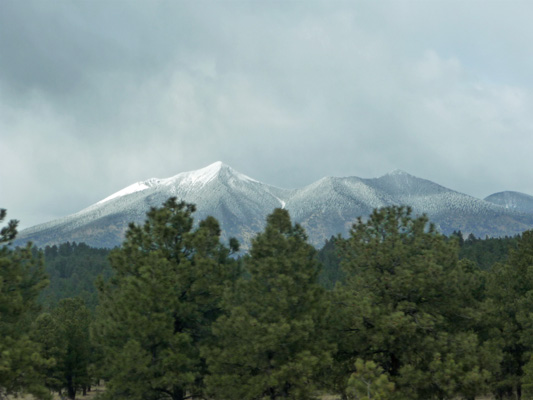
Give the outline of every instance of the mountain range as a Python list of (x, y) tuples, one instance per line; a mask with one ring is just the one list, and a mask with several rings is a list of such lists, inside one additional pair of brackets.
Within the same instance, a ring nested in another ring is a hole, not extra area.
[(171, 196), (197, 205), (195, 220), (198, 221), (211, 214), (220, 221), (224, 240), (234, 236), (247, 248), (252, 237), (264, 227), (266, 216), (276, 207), (286, 208), (294, 221), (304, 225), (312, 245), (322, 246), (325, 240), (336, 234), (346, 235), (358, 216), (366, 217), (376, 208), (394, 205), (410, 205), (415, 215), (426, 214), (442, 233), (447, 234), (460, 230), (464, 235), (473, 234), (478, 237), (512, 236), (533, 228), (533, 196), (516, 192), (502, 192), (491, 195), (483, 200), (446, 188), (435, 183), (397, 170), (378, 178), (366, 179), (355, 177), (326, 177), (300, 189), (283, 189), (260, 182), (236, 171), (219, 161), (199, 170), (184, 172), (166, 179), (151, 179), (133, 184), (74, 214), (23, 230), (19, 235), (15, 244), (20, 245), (30, 240), (40, 247), (66, 242), (83, 242), (95, 247), (112, 247), (120, 245), (129, 222), (142, 223), (150, 207), (158, 207)]

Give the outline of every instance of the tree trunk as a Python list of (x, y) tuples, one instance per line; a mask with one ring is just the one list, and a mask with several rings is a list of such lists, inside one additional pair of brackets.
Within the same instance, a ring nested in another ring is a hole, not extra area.
[(76, 390), (74, 386), (72, 376), (68, 376), (67, 379), (67, 397), (72, 400), (75, 400), (76, 392)]
[(72, 400), (75, 400), (76, 395), (76, 391), (74, 387), (70, 386), (67, 388), (68, 392), (68, 398)]
[(398, 376), (399, 374), (399, 370), (401, 366), (400, 360), (398, 359), (394, 353), (390, 355), (390, 372), (389, 372), (391, 376)]
[(172, 400), (184, 400), (185, 398), (185, 392), (182, 388), (176, 387), (174, 387), (172, 396)]

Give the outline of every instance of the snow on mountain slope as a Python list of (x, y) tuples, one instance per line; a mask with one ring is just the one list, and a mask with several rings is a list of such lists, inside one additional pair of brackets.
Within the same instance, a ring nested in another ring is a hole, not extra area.
[(533, 196), (528, 195), (523, 193), (512, 191), (505, 191), (490, 195), (484, 199), (487, 202), (501, 206), (508, 210), (513, 210), (518, 212), (527, 213), (533, 213)]
[(153, 178), (142, 182), (138, 182), (131, 185), (117, 192), (98, 202), (97, 204), (101, 204), (109, 201), (116, 198), (126, 196), (126, 195), (145, 190), (155, 186), (159, 184), (160, 180), (156, 178)]
[[(366, 179), (355, 177), (327, 177), (303, 188), (293, 190), (277, 188), (260, 182), (240, 173), (219, 161), (199, 170), (184, 172), (165, 179), (154, 178), (128, 186), (78, 213), (24, 230), (20, 233), (17, 245), (30, 239), (40, 246), (68, 241), (85, 242), (91, 246), (108, 247), (119, 245), (130, 222), (142, 223), (149, 208), (159, 206), (171, 196), (197, 205), (196, 222), (211, 214), (220, 221), (224, 240), (236, 236), (246, 247), (254, 235), (264, 227), (266, 217), (274, 208), (281, 207), (288, 209), (294, 221), (302, 224), (307, 231), (311, 243), (320, 247), (330, 235), (346, 234), (359, 216), (366, 217), (376, 208), (393, 205), (410, 205), (416, 215), (426, 213), (443, 233), (448, 234), (460, 229), (464, 234), (473, 233), (477, 236), (499, 236), (516, 234), (533, 227), (533, 207), (510, 207), (518, 202), (485, 201), (448, 189), (430, 181), (418, 178), (398, 170), (378, 178)], [(529, 203), (522, 197), (522, 204)]]
[(182, 173), (166, 179), (152, 179), (134, 184), (75, 214), (24, 230), (19, 236), (19, 240), (31, 240), (40, 245), (54, 243), (60, 238), (64, 237), (71, 241), (83, 241), (94, 246), (112, 246), (120, 244), (129, 222), (141, 223), (150, 207), (158, 207), (170, 197), (176, 197), (181, 200), (197, 205), (196, 222), (210, 215), (215, 216), (220, 222), (226, 238), (236, 236), (248, 242), (256, 231), (262, 229), (266, 217), (274, 208), (282, 206), (293, 191), (276, 188), (262, 183), (237, 172), (220, 161), (200, 170)]
[(432, 222), (436, 224), (440, 231), (446, 234), (450, 234), (454, 231), (460, 231), (465, 235), (471, 233), (479, 237), (513, 235), (521, 233), (533, 226), (533, 214), (521, 214), (507, 210), (498, 205), (449, 189), (430, 181), (413, 176), (398, 170), (378, 178), (367, 180), (368, 184), (385, 192), (395, 199), (398, 203), (411, 206), (415, 214), (426, 214)]
[(459, 192), (451, 190), (430, 181), (415, 177), (403, 171), (397, 170), (378, 178), (364, 179), (355, 177), (339, 178), (324, 178), (296, 192), (286, 205), (296, 221), (300, 222), (307, 229), (312, 243), (319, 245), (332, 234), (348, 232), (358, 216), (366, 217), (376, 208), (395, 205), (409, 205), (415, 215), (426, 214), (444, 234), (450, 234), (455, 230), (461, 230), (464, 234), (473, 233), (477, 236), (498, 236), (519, 233), (533, 225), (533, 216), (511, 214), (498, 206)]
[(428, 180), (418, 178), (399, 170), (397, 170), (378, 178), (365, 180), (369, 185), (387, 194), (393, 198), (399, 203), (411, 206), (416, 213), (424, 213), (430, 216), (435, 216), (440, 214), (444, 210), (448, 211), (453, 210), (474, 213), (496, 211), (500, 209), (482, 200), (473, 197), (444, 187)]
[(394, 200), (385, 194), (380, 193), (368, 185), (361, 179), (356, 177), (344, 178), (326, 177), (297, 191), (289, 200), (286, 206), (294, 220), (302, 224), (306, 229), (312, 243), (316, 245), (324, 244), (324, 240), (338, 233), (346, 233), (359, 216), (369, 215), (373, 209), (390, 205), (396, 204)]

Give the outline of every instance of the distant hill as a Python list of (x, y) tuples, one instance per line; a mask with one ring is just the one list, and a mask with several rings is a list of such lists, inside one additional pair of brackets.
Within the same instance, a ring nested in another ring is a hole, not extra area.
[(312, 244), (322, 246), (327, 238), (337, 234), (347, 234), (352, 224), (359, 216), (366, 217), (375, 208), (393, 205), (410, 205), (416, 215), (426, 214), (445, 235), (459, 229), (466, 235), (472, 233), (478, 237), (515, 235), (533, 227), (533, 197), (519, 193), (514, 195), (514, 202), (500, 200), (500, 193), (483, 200), (458, 192), (398, 170), (374, 179), (326, 177), (301, 189), (282, 189), (255, 180), (220, 162), (216, 162), (200, 170), (185, 172), (166, 179), (153, 179), (135, 183), (83, 210), (63, 218), (29, 228), (20, 232), (16, 245), (30, 240), (40, 247), (69, 241), (84, 242), (93, 247), (113, 247), (119, 245), (130, 222), (142, 223), (149, 208), (160, 206), (166, 199), (172, 196), (197, 205), (196, 221), (212, 215), (218, 219), (222, 227), (224, 238), (237, 237), (246, 248), (253, 236), (263, 228), (266, 216), (276, 207), (288, 208), (294, 221), (301, 223), (307, 231)]
[(523, 193), (511, 191), (506, 191), (502, 192), (496, 193), (485, 198), (485, 201), (504, 207), (506, 209), (524, 213), (533, 213), (533, 196), (528, 195)]

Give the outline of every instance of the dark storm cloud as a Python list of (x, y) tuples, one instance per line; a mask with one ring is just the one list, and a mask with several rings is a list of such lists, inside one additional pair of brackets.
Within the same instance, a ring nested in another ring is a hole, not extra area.
[(529, 149), (533, 145), (531, 83), (533, 30), (527, 20), (533, 7), (525, 2), (280, 2), (121, 2), (21, 1), (5, 0), (0, 6), (0, 204), (26, 226), (74, 212), (134, 182), (151, 177), (166, 177), (220, 160), (257, 179), (279, 186), (300, 187), (326, 175), (376, 176), (397, 168), (479, 197), (510, 188), (533, 194), (529, 181)]

